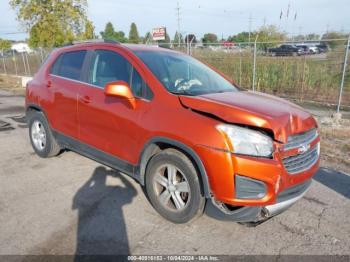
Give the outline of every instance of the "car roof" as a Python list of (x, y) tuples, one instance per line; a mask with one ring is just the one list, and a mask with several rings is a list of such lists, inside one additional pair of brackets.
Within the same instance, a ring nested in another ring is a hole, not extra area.
[(170, 49), (157, 46), (153, 45), (137, 44), (123, 44), (121, 45), (127, 48), (132, 51), (141, 51), (166, 52), (177, 52), (175, 51)]
[(117, 43), (109, 42), (79, 42), (81, 43), (76, 43), (58, 48), (61, 52), (65, 52), (76, 49), (77, 47), (80, 48), (95, 46), (101, 47), (105, 46), (106, 47), (116, 47), (129, 50), (133, 52), (139, 51), (156, 52), (163, 52), (178, 53), (178, 52), (167, 48), (159, 47), (154, 45), (136, 44), (123, 44), (116, 42)]

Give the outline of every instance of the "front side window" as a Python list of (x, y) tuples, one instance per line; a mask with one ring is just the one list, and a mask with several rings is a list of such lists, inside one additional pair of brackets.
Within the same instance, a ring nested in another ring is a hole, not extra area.
[(115, 81), (124, 81), (130, 84), (131, 69), (132, 67), (128, 61), (121, 55), (115, 52), (107, 50), (96, 50), (94, 58), (92, 62), (92, 66), (90, 67), (89, 82), (91, 84), (104, 88), (107, 83)]
[(128, 61), (128, 60), (121, 55), (115, 52), (107, 50), (96, 50), (95, 54), (90, 67), (90, 71), (88, 81), (91, 84), (99, 87), (104, 88), (107, 83), (115, 81), (124, 81), (129, 84), (135, 97), (141, 97), (150, 100), (153, 96), (152, 92), (140, 75), (133, 67)]
[(51, 73), (56, 75), (75, 80), (80, 80), (81, 74), (82, 69), (86, 53), (86, 52), (87, 51), (83, 50), (82, 51), (78, 51), (68, 52), (61, 55), (57, 58), (55, 62), (51, 68)]
[(213, 93), (234, 92), (239, 90), (231, 83), (219, 74), (207, 66), (192, 57), (177, 53), (160, 51), (161, 52), (147, 51), (135, 51), (135, 54), (149, 67), (152, 72), (168, 91), (175, 94), (194, 95), (208, 94)]

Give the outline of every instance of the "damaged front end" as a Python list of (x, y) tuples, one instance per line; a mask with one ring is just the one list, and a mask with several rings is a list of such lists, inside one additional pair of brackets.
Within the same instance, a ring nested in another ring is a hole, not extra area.
[(262, 222), (272, 217), (281, 213), (286, 210), (290, 207), (305, 195), (309, 188), (311, 184), (312, 180), (310, 179), (302, 183), (289, 188), (279, 193), (275, 204), (264, 206), (233, 206), (217, 201), (213, 198), (211, 199), (214, 207), (218, 210), (222, 212), (221, 217), (225, 217), (226, 220), (230, 220), (238, 222), (248, 223), (257, 223)]

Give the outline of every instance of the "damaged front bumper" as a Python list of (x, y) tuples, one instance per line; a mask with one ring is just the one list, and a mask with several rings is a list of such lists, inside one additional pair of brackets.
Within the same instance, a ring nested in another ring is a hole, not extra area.
[(212, 197), (212, 203), (227, 216), (230, 217), (230, 220), (241, 222), (260, 222), (279, 214), (286, 210), (305, 195), (311, 185), (312, 179), (310, 179), (300, 184), (298, 184), (283, 191), (277, 196), (277, 199), (275, 204), (264, 206), (256, 206), (236, 207), (230, 206), (226, 204), (216, 201)]

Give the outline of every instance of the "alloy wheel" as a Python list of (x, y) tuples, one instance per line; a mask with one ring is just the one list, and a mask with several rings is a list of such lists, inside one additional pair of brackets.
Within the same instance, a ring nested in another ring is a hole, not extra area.
[(31, 135), (33, 143), (36, 148), (37, 149), (41, 151), (45, 148), (46, 144), (46, 133), (45, 129), (43, 125), (40, 121), (36, 120), (35, 120), (32, 125), (31, 130)]
[(191, 193), (189, 184), (184, 174), (174, 165), (170, 164), (166, 164), (159, 167), (156, 172), (153, 179), (153, 186), (159, 201), (164, 207), (173, 211), (180, 211), (184, 209), (190, 201)]

